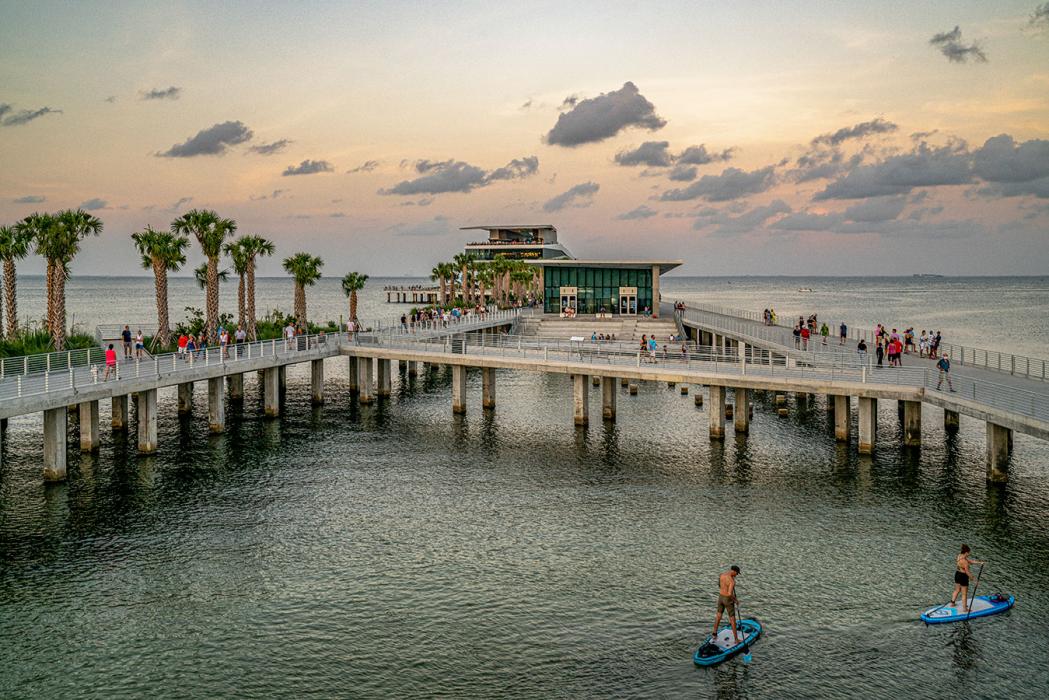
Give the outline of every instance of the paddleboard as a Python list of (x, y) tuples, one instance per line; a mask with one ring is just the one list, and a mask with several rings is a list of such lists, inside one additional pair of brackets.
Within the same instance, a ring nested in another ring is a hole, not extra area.
[(702, 666), (711, 666), (722, 662), (743, 650), (744, 644), (753, 645), (762, 632), (762, 625), (755, 619), (742, 619), (737, 622), (737, 627), (743, 641), (736, 644), (730, 626), (723, 626), (716, 637), (709, 636), (703, 644), (698, 648), (693, 657), (695, 664)]
[(1015, 598), (1011, 595), (994, 594), (977, 596), (973, 601), (969, 612), (962, 612), (960, 603), (953, 605), (935, 606), (924, 611), (921, 615), (921, 620), (928, 624), (948, 623), (955, 622), (1002, 613), (1011, 608), (1015, 603)]

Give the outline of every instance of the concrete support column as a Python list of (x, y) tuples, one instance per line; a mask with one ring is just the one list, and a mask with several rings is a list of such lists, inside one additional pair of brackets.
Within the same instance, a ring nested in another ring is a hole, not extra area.
[(949, 434), (953, 434), (958, 432), (960, 425), (960, 416), (958, 412), (947, 409), (944, 410), (944, 425), (945, 431)]
[(311, 360), (311, 397), (313, 405), (320, 405), (324, 403), (324, 359)]
[[(734, 419), (734, 429), (737, 434), (747, 434), (749, 431), (751, 404), (751, 391), (743, 388), (736, 388), (734, 391), (735, 400)], [(739, 345), (742, 349), (743, 344)]]
[(407, 373), (410, 378), (418, 377), (418, 361), (408, 361), (408, 371)]
[(392, 361), (388, 359), (377, 359), (378, 381), (378, 386), (377, 395), (381, 398), (387, 398), (391, 395), (392, 387)]
[(826, 394), (826, 412), (830, 413), (835, 411), (835, 395), (831, 394)]
[(986, 449), (987, 471), (987, 481), (993, 483), (1002, 483), (1007, 482), (1012, 430), (989, 422), (987, 426)]
[(100, 446), (99, 409), (99, 401), (82, 402), (79, 407), (80, 448), (82, 452), (95, 452)]
[(588, 375), (576, 374), (573, 377), (573, 395), (574, 423), (578, 426), (584, 426), (588, 424), (589, 420), (589, 398)]
[(904, 443), (907, 446), (920, 446), (921, 442), (921, 401), (904, 401), (904, 414), (903, 421)]
[(236, 373), (234, 374), (228, 375), (227, 380), (229, 391), (229, 396), (231, 400), (238, 401), (242, 401), (244, 397), (244, 373)]
[(859, 432), (858, 453), (863, 454), (872, 454), (876, 443), (877, 421), (877, 400), (872, 398), (858, 397), (858, 424)]
[(722, 386), (709, 385), (710, 398), (708, 411), (709, 413), (709, 431), (711, 439), (722, 439), (724, 436), (724, 430), (726, 398), (726, 388)]
[(111, 428), (115, 431), (127, 431), (129, 426), (129, 400), (128, 395), (116, 395), (111, 398)]
[(363, 405), (373, 404), (375, 400), (375, 393), (373, 379), (373, 358), (365, 357), (358, 358), (359, 380), (359, 402)]
[(193, 382), (187, 382), (178, 384), (178, 398), (177, 402), (178, 408), (178, 414), (183, 415), (189, 414), (192, 410), (193, 396)]
[(808, 406), (810, 394), (803, 392), (796, 392), (795, 399), (796, 397), (796, 403), (799, 410), (805, 409)]
[(287, 365), (282, 365), (278, 367), (279, 388), (282, 392), (286, 390), (287, 382)]
[(349, 390), (351, 395), (355, 395), (359, 393), (359, 379), (358, 358), (355, 356), (348, 356), (348, 366)]
[(601, 377), (602, 397), (602, 419), (610, 421), (616, 421), (616, 415), (617, 390), (615, 377)]
[(851, 424), (851, 397), (844, 395), (833, 395), (834, 419), (835, 437), (838, 442), (846, 442), (850, 440)]
[(43, 476), (46, 481), (61, 481), (66, 478), (67, 470), (67, 421), (68, 411), (66, 407), (46, 410), (43, 413), (43, 449), (44, 463)]
[(482, 399), (482, 406), (486, 409), (494, 409), (496, 401), (496, 383), (495, 368), (482, 368), (482, 386), (483, 390)]
[(150, 454), (156, 451), (158, 444), (157, 415), (157, 389), (139, 391), (137, 408), (138, 418), (138, 450), (140, 454)]
[(456, 414), (466, 414), (466, 367), (461, 365), (452, 365), (452, 411)]
[(208, 379), (209, 428), (211, 433), (216, 434), (224, 432), (225, 426), (225, 382), (223, 377), (217, 377)]
[(280, 412), (280, 400), (279, 377), (278, 369), (274, 367), (263, 369), (263, 393), (264, 413), (266, 417), (274, 418), (279, 416)]

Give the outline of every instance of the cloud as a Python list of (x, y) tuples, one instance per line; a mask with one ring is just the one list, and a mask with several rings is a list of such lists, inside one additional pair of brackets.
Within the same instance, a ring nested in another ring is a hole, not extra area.
[(654, 105), (640, 94), (637, 87), (631, 82), (626, 82), (621, 89), (602, 94), (597, 97), (579, 100), (572, 105), (570, 110), (560, 115), (555, 125), (546, 135), (545, 142), (550, 145), (573, 147), (588, 143), (600, 142), (617, 134), (624, 129), (634, 127), (655, 131), (665, 126), (666, 122), (655, 113)]
[(695, 179), (698, 173), (697, 166), (685, 165), (679, 163), (670, 171), (668, 176), (671, 181), (691, 181)]
[(873, 222), (886, 221), (895, 219), (901, 214), (907, 203), (907, 196), (890, 196), (867, 199), (847, 208), (844, 213), (845, 218), (852, 221)]
[(718, 226), (712, 234), (720, 237), (749, 232), (761, 226), (770, 219), (793, 210), (783, 200), (777, 199), (767, 205), (756, 207), (746, 211), (736, 216), (730, 216), (723, 212), (717, 212), (713, 215), (697, 218), (693, 225), (694, 229), (699, 230), (714, 225)]
[(110, 95), (105, 98), (104, 101), (111, 104), (115, 103), (117, 101), (117, 97), (114, 95)]
[(645, 165), (651, 167), (665, 167), (670, 165), (673, 159), (669, 151), (669, 141), (646, 141), (635, 149), (621, 151), (615, 155), (614, 160), (617, 164), (624, 166), (632, 166)]
[(952, 31), (935, 34), (928, 42), (935, 47), (952, 63), (966, 63), (971, 59), (976, 62), (987, 62), (987, 57), (977, 42), (967, 45), (962, 42), (960, 27), (956, 25)]
[(862, 198), (909, 193), (914, 188), (931, 186), (965, 184), (972, 180), (969, 157), (963, 145), (957, 144), (935, 147), (922, 143), (909, 152), (890, 156), (881, 161), (854, 167), (814, 196), (815, 200)]
[(108, 202), (99, 198), (93, 198), (82, 202), (78, 208), (88, 211), (92, 211), (107, 208)]
[(1036, 7), (1029, 20), (1029, 26), (1044, 29), (1049, 29), (1049, 1)]
[(534, 156), (511, 160), (506, 166), (489, 171), (462, 161), (451, 160), (441, 161), (419, 160), (414, 163), (414, 168), (421, 176), (414, 179), (404, 180), (392, 187), (378, 190), (378, 194), (409, 196), (423, 194), (439, 194), (451, 192), (465, 193), (490, 184), (496, 181), (525, 178), (538, 171), (538, 158)]
[(355, 168), (348, 170), (346, 174), (351, 174), (365, 172), (369, 172), (376, 169), (380, 164), (380, 162), (376, 160), (368, 160)]
[(598, 183), (588, 181), (574, 186), (544, 203), (543, 208), (544, 212), (552, 212), (559, 211), (567, 207), (588, 207), (592, 202), (593, 195), (601, 188)]
[(267, 156), (277, 154), (285, 150), (287, 146), (293, 142), (288, 139), (280, 139), (270, 143), (257, 144), (249, 147), (249, 151), (261, 155)]
[(0, 120), (9, 112), (14, 108), (8, 103), (0, 103)]
[[(59, 114), (63, 111), (45, 106), (34, 110), (22, 110), (12, 113), (3, 119), (2, 125), (6, 127), (13, 126), (21, 126), (49, 114)], [(12, 111), (12, 107), (8, 104), (0, 105), (0, 116), (4, 115)]]
[(143, 91), (141, 94), (141, 100), (178, 100), (181, 94), (183, 88), (172, 86), (165, 89), (154, 88), (148, 91)]
[(689, 146), (676, 158), (676, 162), (680, 164), (703, 165), (715, 162), (724, 162), (730, 160), (737, 149), (733, 147), (728, 148), (720, 152), (709, 152), (704, 144), (697, 146)]
[(1029, 182), (1049, 177), (1049, 140), (1035, 139), (1019, 144), (1009, 135), (1001, 134), (987, 140), (983, 146), (973, 152), (973, 169), (975, 174), (985, 181), (1001, 183), (1020, 183)]
[(577, 105), (581, 98), (577, 95), (573, 94), (566, 97), (558, 108), (560, 112), (561, 111), (565, 111), (571, 109)]
[(439, 215), (430, 220), (414, 224), (399, 224), (393, 227), (394, 235), (401, 236), (428, 237), (446, 235), (451, 233), (448, 216)]
[(249, 196), (249, 200), (256, 201), (270, 199), (278, 199), (280, 196), (289, 191), (288, 189), (274, 189), (270, 195)]
[(663, 201), (684, 201), (700, 198), (709, 201), (726, 201), (766, 191), (775, 183), (774, 167), (772, 165), (749, 172), (733, 167), (726, 168), (720, 175), (705, 175), (684, 189), (674, 189), (663, 192), (659, 198)]
[(33, 204), (42, 203), (46, 201), (46, 197), (38, 195), (27, 195), (14, 199), (13, 202), (19, 204)]
[(184, 158), (204, 155), (223, 155), (232, 146), (243, 143), (251, 139), (254, 134), (245, 124), (239, 121), (226, 121), (202, 130), (182, 143), (173, 145), (170, 149), (156, 155), (160, 157)]
[(890, 133), (897, 131), (898, 127), (895, 123), (889, 122), (881, 118), (876, 118), (869, 121), (856, 124), (850, 127), (844, 127), (834, 132), (819, 135), (812, 140), (813, 146), (822, 144), (836, 146), (847, 140), (865, 138), (872, 135)]
[(290, 176), (314, 174), (326, 172), (331, 172), (335, 169), (330, 162), (324, 160), (316, 161), (307, 159), (302, 161), (298, 166), (289, 165), (282, 173), (282, 176)]
[(538, 159), (535, 155), (518, 159), (513, 159), (505, 166), (494, 170), (488, 174), (487, 181), (519, 179), (527, 177), (536, 173), (538, 169)]
[(193, 201), (193, 197), (182, 197), (175, 202), (169, 207), (167, 211), (173, 212), (177, 212), (181, 207)]
[(634, 209), (620, 214), (615, 217), (618, 220), (637, 220), (646, 219), (657, 215), (659, 213), (645, 205), (640, 205)]
[(788, 215), (771, 226), (775, 229), (790, 231), (815, 231), (830, 230), (842, 223), (844, 218), (841, 214), (835, 213), (822, 214), (804, 211)]
[(329, 213), (329, 218), (345, 218), (346, 214), (342, 212), (334, 212), (330, 214)]

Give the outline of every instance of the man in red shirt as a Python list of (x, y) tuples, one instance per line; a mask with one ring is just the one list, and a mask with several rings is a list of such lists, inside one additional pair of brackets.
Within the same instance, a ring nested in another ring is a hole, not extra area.
[(184, 357), (186, 353), (187, 349), (188, 341), (188, 336), (183, 332), (178, 339), (178, 355)]
[(807, 351), (808, 341), (810, 337), (810, 332), (809, 327), (806, 325), (801, 328), (802, 349)]

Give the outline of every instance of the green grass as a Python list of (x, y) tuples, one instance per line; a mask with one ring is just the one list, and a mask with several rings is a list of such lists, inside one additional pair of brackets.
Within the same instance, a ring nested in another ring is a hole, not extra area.
[[(50, 334), (43, 330), (25, 330), (13, 339), (6, 339), (0, 340), (0, 357), (11, 357), (49, 353), (56, 351)], [(66, 337), (65, 349), (70, 350), (95, 347), (97, 343), (93, 336), (75, 332)]]

